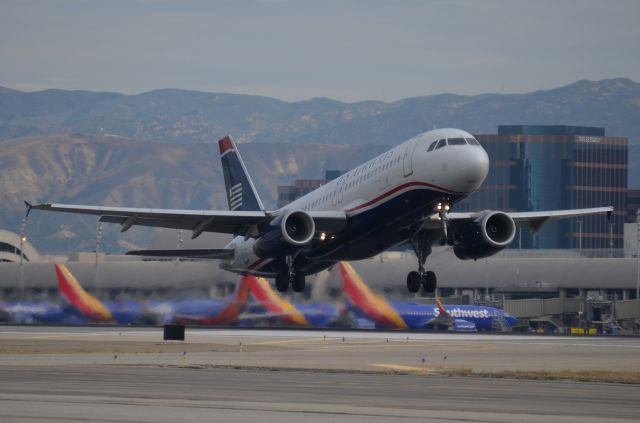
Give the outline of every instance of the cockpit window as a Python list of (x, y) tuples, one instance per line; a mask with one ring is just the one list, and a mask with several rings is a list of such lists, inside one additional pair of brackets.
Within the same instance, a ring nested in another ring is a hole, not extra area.
[(466, 142), (464, 138), (449, 138), (448, 140), (448, 144), (451, 145), (466, 145)]
[(447, 143), (446, 139), (443, 139), (439, 140), (437, 145), (436, 148), (437, 149), (439, 149), (446, 146), (447, 144)]
[(435, 142), (432, 142), (427, 151), (432, 151), (435, 147), (437, 143), (437, 141), (433, 141)]
[(471, 145), (481, 146), (480, 145), (480, 143), (474, 138), (466, 138), (467, 142)]

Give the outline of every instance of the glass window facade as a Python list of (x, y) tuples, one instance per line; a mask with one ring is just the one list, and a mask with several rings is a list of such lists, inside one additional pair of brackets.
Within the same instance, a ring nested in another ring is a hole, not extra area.
[[(626, 212), (628, 139), (620, 137), (605, 137), (603, 128), (564, 126), (500, 126), (498, 135), (477, 135), (476, 137), (487, 151), (491, 162), (489, 174), (483, 186), (475, 193), (456, 206), (457, 211), (477, 211), (487, 209), (498, 209), (506, 211), (531, 211), (596, 207), (612, 205), (616, 208), (610, 219), (603, 215), (586, 217), (578, 219), (567, 219), (549, 223), (535, 234), (522, 230), (522, 248), (623, 248), (623, 224)], [(519, 237), (515, 237), (514, 247), (520, 246)]]

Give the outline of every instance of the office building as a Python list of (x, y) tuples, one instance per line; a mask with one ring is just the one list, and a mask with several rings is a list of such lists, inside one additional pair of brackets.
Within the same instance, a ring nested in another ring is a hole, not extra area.
[(534, 235), (525, 230), (518, 234), (512, 248), (574, 248), (579, 249), (608, 248), (615, 249), (623, 247), (624, 220), (626, 215), (628, 143), (627, 138), (606, 136), (604, 128), (572, 126), (518, 125), (514, 126), (499, 126), (497, 135), (475, 135), (488, 152), (491, 162), (490, 172), (482, 187), (474, 194), (456, 206), (457, 211), (473, 211), (487, 209), (498, 209), (508, 211), (529, 211), (596, 207), (613, 205), (616, 209), (610, 217), (600, 215), (550, 222)]

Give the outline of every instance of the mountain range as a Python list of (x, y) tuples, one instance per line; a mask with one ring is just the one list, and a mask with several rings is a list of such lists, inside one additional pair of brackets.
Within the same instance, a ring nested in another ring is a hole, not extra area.
[[(0, 227), (17, 231), (24, 208), (22, 200), (176, 208), (226, 208), (226, 202), (215, 141), (230, 132), (241, 145), (242, 153), (266, 203), (275, 207), (276, 186), (290, 183), (297, 178), (321, 178), (326, 168), (347, 169), (416, 134), (437, 127), (458, 127), (474, 133), (495, 133), (500, 124), (538, 124), (604, 126), (608, 135), (624, 136), (630, 139), (629, 185), (640, 189), (640, 84), (629, 79), (618, 78), (600, 81), (581, 81), (559, 88), (523, 94), (488, 94), (473, 96), (449, 94), (408, 98), (393, 102), (369, 101), (347, 103), (321, 98), (298, 102), (288, 102), (266, 97), (166, 89), (135, 95), (82, 91), (49, 90), (27, 93), (0, 86)], [(95, 219), (64, 215), (30, 219), (29, 230), (37, 248), (53, 252), (94, 249)], [(151, 232), (135, 228), (123, 235), (111, 226), (103, 232), (105, 250), (120, 250), (147, 243)]]

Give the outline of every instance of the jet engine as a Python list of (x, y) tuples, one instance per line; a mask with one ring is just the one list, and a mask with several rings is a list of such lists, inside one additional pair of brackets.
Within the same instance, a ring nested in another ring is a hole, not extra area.
[(471, 259), (475, 260), (492, 256), (505, 248), (513, 241), (516, 231), (516, 225), (512, 218), (506, 213), (497, 211), (486, 211), (475, 220), (464, 227), (459, 235), (454, 248), (455, 255), (460, 259), (464, 260)]
[(301, 247), (310, 243), (314, 237), (315, 231), (315, 224), (313, 218), (307, 213), (303, 211), (297, 210), (287, 212), (280, 218), (274, 219), (261, 236), (257, 240), (253, 247), (254, 253), (261, 258), (277, 258), (284, 257), (291, 254)]

